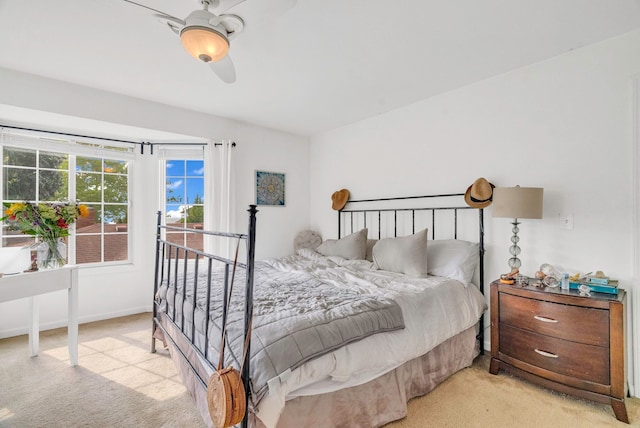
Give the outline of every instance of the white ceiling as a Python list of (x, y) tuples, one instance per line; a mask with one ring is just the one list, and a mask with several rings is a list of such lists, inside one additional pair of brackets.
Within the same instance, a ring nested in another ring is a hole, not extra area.
[[(237, 80), (234, 84), (223, 84), (206, 66), (184, 52), (177, 37), (153, 18), (151, 12), (121, 0), (0, 0), (0, 66), (30, 73), (304, 135), (326, 131), (602, 40), (640, 28), (640, 0), (296, 0), (247, 0), (228, 10), (245, 18), (245, 31), (232, 40), (230, 54), (236, 66)], [(199, 0), (135, 0), (182, 19), (199, 7)], [(240, 0), (223, 0), (223, 8)]]

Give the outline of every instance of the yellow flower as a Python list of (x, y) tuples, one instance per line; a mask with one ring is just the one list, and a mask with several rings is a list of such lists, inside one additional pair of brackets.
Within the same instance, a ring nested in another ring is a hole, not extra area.
[(11, 216), (20, 211), (23, 209), (24, 205), (23, 203), (12, 203), (5, 211), (5, 215), (7, 216)]
[(83, 217), (87, 217), (89, 214), (89, 210), (87, 206), (85, 205), (79, 205), (78, 207), (78, 211), (81, 216)]

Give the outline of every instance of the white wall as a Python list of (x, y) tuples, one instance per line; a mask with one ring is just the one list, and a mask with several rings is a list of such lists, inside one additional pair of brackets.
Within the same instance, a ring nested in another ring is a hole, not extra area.
[[(600, 270), (620, 280), (623, 288), (634, 289), (632, 253), (632, 202), (633, 198), (631, 100), (631, 77), (640, 72), (640, 30), (613, 39), (573, 51), (552, 59), (496, 77), (313, 137), (311, 145), (311, 226), (327, 236), (335, 235), (335, 213), (329, 209), (328, 197), (336, 190), (346, 186), (354, 199), (464, 191), (477, 177), (484, 176), (497, 186), (539, 186), (544, 188), (544, 219), (523, 221), (520, 228), (522, 272), (531, 275), (545, 262), (563, 266), (570, 272)], [(491, 280), (506, 272), (511, 225), (508, 219), (492, 219), (490, 206), (485, 212), (486, 242), (486, 279)], [(574, 230), (562, 230), (560, 220), (564, 214), (574, 214)]]
[[(258, 207), (256, 258), (283, 256), (292, 252), (292, 243), (296, 232), (308, 227), (309, 187), (309, 143), (307, 138), (182, 109), (0, 68), (0, 113), (12, 107), (34, 110), (33, 118), (43, 118), (42, 112), (50, 112), (65, 116), (52, 116), (75, 132), (83, 131), (89, 135), (102, 135), (110, 129), (122, 137), (122, 125), (136, 128), (131, 138), (145, 138), (144, 129), (149, 129), (150, 138), (158, 138), (158, 131), (203, 138), (236, 140), (236, 223), (239, 232), (246, 232), (248, 204), (255, 202), (254, 177), (256, 169), (286, 173), (286, 207)], [(155, 221), (157, 205), (157, 159), (146, 150), (144, 155), (138, 155), (131, 175), (135, 185), (131, 198), (134, 247), (132, 264), (124, 267), (82, 269), (79, 276), (79, 319), (83, 322), (151, 310)], [(27, 301), (22, 300), (0, 304), (0, 338), (27, 332)], [(66, 322), (66, 298), (63, 291), (42, 296), (41, 323), (42, 329), (64, 326)], [(100, 120), (100, 133), (85, 128), (87, 121), (73, 118)], [(53, 129), (50, 125), (30, 121), (29, 124), (36, 128)], [(7, 124), (6, 117), (0, 116), (0, 123)]]

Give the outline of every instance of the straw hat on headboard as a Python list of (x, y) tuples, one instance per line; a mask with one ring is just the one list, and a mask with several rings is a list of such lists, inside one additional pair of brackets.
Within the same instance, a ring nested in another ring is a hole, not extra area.
[(464, 197), (465, 202), (470, 206), (474, 208), (484, 208), (492, 204), (493, 190), (495, 186), (484, 178), (482, 177), (476, 179), (472, 185), (467, 188)]
[(332, 209), (338, 211), (342, 210), (348, 201), (350, 196), (349, 190), (345, 189), (341, 189), (341, 190), (334, 192), (331, 197), (332, 201)]

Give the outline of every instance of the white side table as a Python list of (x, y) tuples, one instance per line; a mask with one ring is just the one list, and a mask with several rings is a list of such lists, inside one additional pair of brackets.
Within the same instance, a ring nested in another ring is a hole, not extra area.
[(10, 275), (4, 275), (0, 280), (0, 303), (28, 297), (30, 310), (29, 325), (29, 345), (31, 356), (37, 356), (39, 345), (39, 295), (55, 291), (68, 289), (68, 344), (70, 360), (70, 364), (75, 367), (78, 363), (78, 275), (77, 266), (66, 265), (62, 268)]

